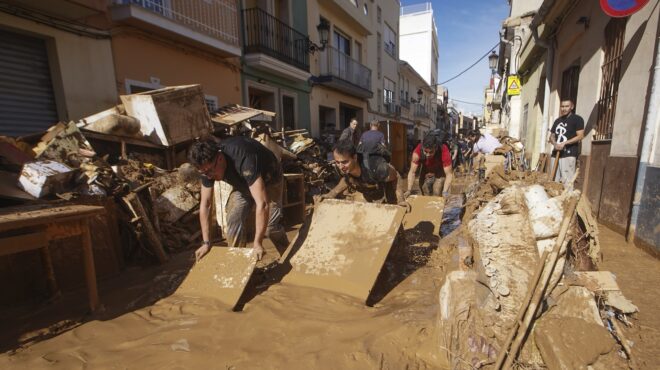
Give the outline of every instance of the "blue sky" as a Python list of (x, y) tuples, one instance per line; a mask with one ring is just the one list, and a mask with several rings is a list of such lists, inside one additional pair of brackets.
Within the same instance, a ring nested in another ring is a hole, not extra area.
[[(508, 17), (509, 9), (507, 0), (431, 0), (438, 33), (439, 51), (439, 62), (438, 81), (442, 82), (456, 75), (473, 63), (498, 42), (502, 21)], [(483, 103), (483, 89), (488, 84), (490, 76), (487, 59), (484, 59), (470, 70), (458, 78), (444, 85), (449, 89), (450, 98), (479, 103)], [(480, 106), (454, 102), (465, 112), (472, 112), (476, 114), (481, 114), (482, 110)], [(401, 6), (430, 2), (421, 0), (401, 0)]]

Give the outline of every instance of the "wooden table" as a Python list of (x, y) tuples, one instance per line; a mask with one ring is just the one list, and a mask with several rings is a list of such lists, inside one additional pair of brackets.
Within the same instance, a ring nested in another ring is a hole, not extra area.
[(90, 310), (95, 311), (99, 306), (99, 301), (93, 252), (89, 227), (89, 220), (94, 216), (104, 214), (106, 210), (102, 207), (82, 205), (69, 205), (67, 206), (54, 207), (32, 206), (0, 209), (0, 256), (8, 255), (31, 250), (39, 249), (52, 293), (57, 295), (59, 291), (56, 281), (49, 248), (50, 241), (73, 236), (81, 236), (82, 242), (84, 269), (89, 298)]

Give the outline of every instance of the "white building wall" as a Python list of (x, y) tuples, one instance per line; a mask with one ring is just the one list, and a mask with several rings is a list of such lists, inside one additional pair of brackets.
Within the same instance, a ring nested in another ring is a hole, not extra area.
[[(433, 36), (434, 29), (433, 14), (431, 10), (424, 12), (400, 16), (400, 34), (399, 39), (400, 49), (399, 58), (406, 61), (423, 77), (427, 84), (431, 85), (436, 78), (432, 78), (433, 46), (434, 41)], [(437, 77), (437, 70), (435, 74)]]

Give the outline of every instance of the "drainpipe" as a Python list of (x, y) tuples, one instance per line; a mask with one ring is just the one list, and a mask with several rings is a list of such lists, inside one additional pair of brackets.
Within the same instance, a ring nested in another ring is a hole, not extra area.
[(642, 196), (644, 192), (644, 187), (647, 168), (651, 163), (654, 156), (654, 147), (656, 146), (658, 125), (660, 127), (660, 111), (659, 106), (656, 102), (660, 101), (660, 37), (657, 37), (656, 46), (656, 51), (651, 89), (645, 124), (643, 130), (643, 141), (640, 153), (636, 179), (635, 178), (634, 195), (632, 205), (630, 222), (626, 236), (626, 240), (629, 242), (633, 240), (637, 226), (639, 215)]

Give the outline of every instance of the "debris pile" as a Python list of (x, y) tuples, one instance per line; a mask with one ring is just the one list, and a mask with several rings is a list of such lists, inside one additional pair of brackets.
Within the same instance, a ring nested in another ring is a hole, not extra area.
[(628, 342), (620, 336), (616, 321), (627, 324), (627, 315), (636, 312), (636, 307), (623, 296), (608, 272), (597, 271), (600, 253), (589, 204), (579, 191), (561, 188), (558, 184), (545, 182), (545, 177), (534, 173), (507, 172), (501, 167), (494, 170), (488, 179), (471, 190), (472, 199), (468, 202), (461, 231), (471, 246), (472, 253), (460, 269), (449, 274), (440, 292), (440, 343), (452, 368), (510, 368), (514, 363), (521, 367), (582, 368), (589, 366), (604, 368), (622, 367), (629, 358)]

